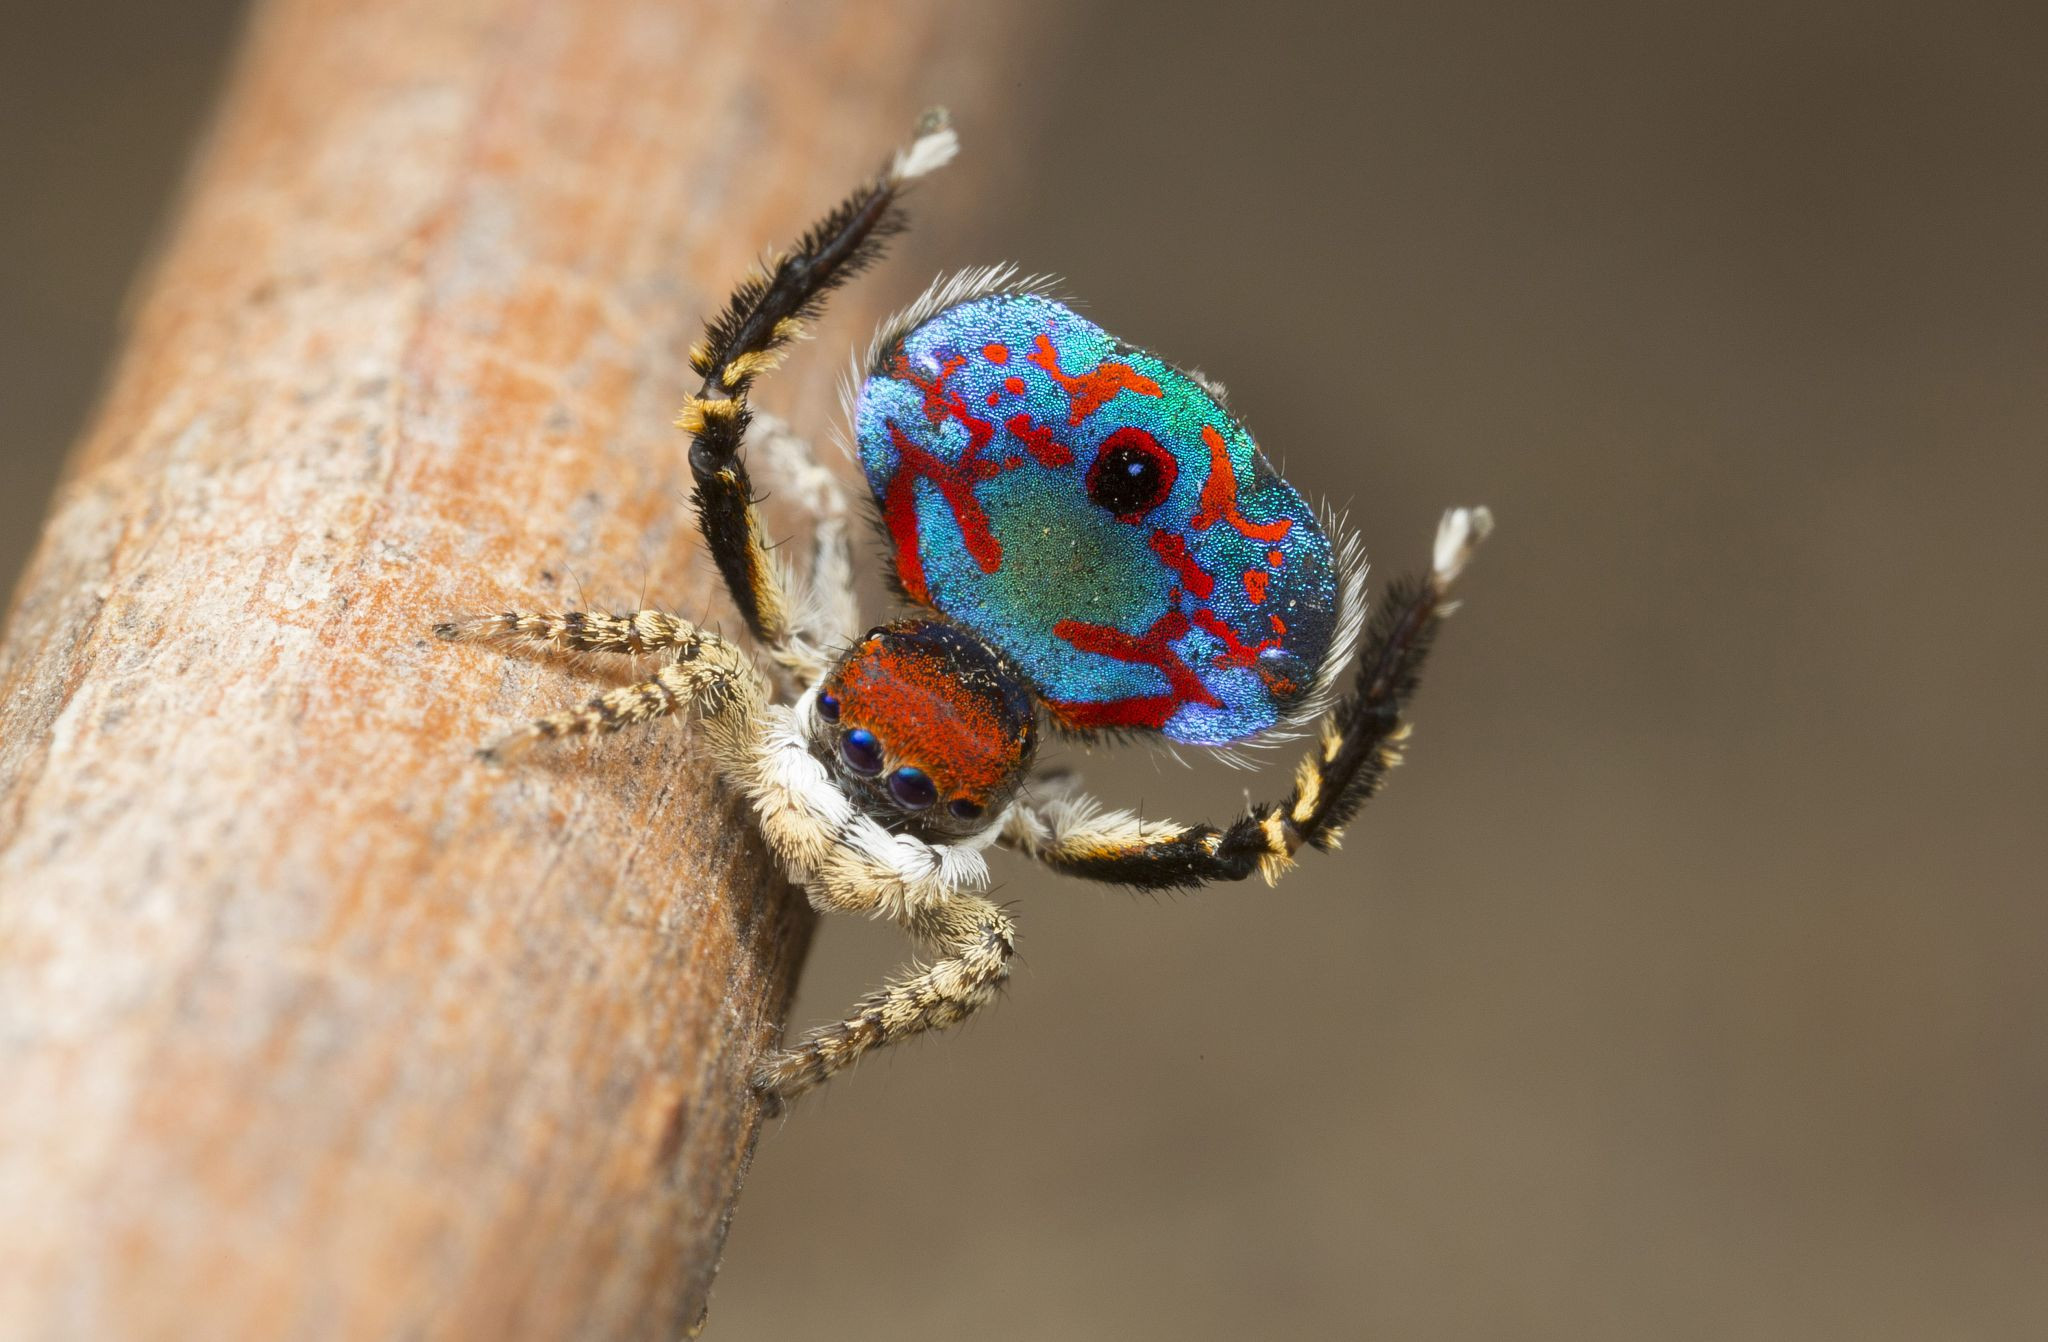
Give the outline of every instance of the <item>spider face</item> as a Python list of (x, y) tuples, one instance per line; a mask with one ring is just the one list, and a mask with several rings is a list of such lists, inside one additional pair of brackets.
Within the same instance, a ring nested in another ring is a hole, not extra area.
[(813, 700), (810, 730), (814, 753), (834, 771), (847, 795), (885, 826), (925, 835), (958, 837), (980, 832), (1007, 804), (1034, 761), (1036, 737), (1032, 700), (1022, 682), (982, 640), (947, 623), (913, 618), (870, 630), (832, 669)]

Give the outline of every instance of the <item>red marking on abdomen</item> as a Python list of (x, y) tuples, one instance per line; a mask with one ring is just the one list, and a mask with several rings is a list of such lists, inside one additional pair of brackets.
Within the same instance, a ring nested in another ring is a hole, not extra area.
[(1028, 414), (1019, 413), (1006, 421), (1005, 425), (1039, 464), (1048, 468), (1064, 467), (1072, 463), (1073, 455), (1068, 447), (1054, 439), (1052, 428), (1036, 426)]
[(1292, 694), (1297, 688), (1291, 680), (1257, 663), (1261, 652), (1284, 647), (1278, 638), (1263, 640), (1255, 645), (1246, 645), (1237, 633), (1211, 611), (1201, 609), (1192, 616), (1194, 624), (1225, 643), (1225, 650), (1214, 657), (1216, 667), (1247, 667), (1253, 669), (1276, 696)]
[(1009, 349), (1005, 344), (998, 342), (991, 342), (983, 346), (982, 353), (989, 362), (1000, 365), (1006, 363), (1009, 357)]
[(1139, 395), (1159, 397), (1162, 393), (1157, 383), (1123, 362), (1105, 360), (1084, 374), (1068, 375), (1059, 368), (1057, 352), (1049, 336), (1041, 334), (1036, 337), (1034, 352), (1027, 356), (1027, 360), (1043, 370), (1070, 395), (1070, 424), (1078, 424), (1120, 391), (1127, 390)]
[(1105, 655), (1119, 661), (1153, 666), (1167, 677), (1168, 693), (1106, 701), (1075, 702), (1055, 701), (1050, 707), (1067, 725), (1078, 728), (1160, 728), (1185, 703), (1217, 708), (1224, 706), (1169, 645), (1189, 631), (1190, 618), (1176, 608), (1162, 615), (1140, 636), (1110, 627), (1071, 620), (1058, 621), (1052, 632), (1080, 651)]
[(882, 504), (884, 521), (895, 547), (897, 572), (907, 594), (916, 602), (929, 604), (929, 593), (918, 548), (915, 483), (919, 477), (931, 480), (946, 501), (962, 531), (967, 548), (983, 572), (991, 573), (1000, 567), (1002, 550), (989, 527), (988, 519), (973, 491), (975, 484), (994, 477), (1002, 467), (979, 456), (994, 436), (994, 422), (972, 414), (963, 398), (947, 386), (949, 378), (967, 363), (964, 355), (945, 359), (935, 377), (922, 377), (899, 346), (890, 363), (889, 374), (918, 388), (923, 396), (923, 413), (934, 426), (951, 417), (965, 426), (970, 439), (958, 462), (946, 463), (912, 442), (892, 420), (887, 425), (901, 461), (885, 489)]
[(1180, 700), (1169, 694), (1106, 701), (1051, 701), (1049, 706), (1054, 716), (1067, 727), (1078, 730), (1119, 729), (1161, 729), (1180, 707)]
[(1276, 637), (1284, 638), (1287, 632), (1287, 627), (1283, 619), (1277, 614), (1269, 615), (1269, 622)]
[(1253, 604), (1262, 603), (1267, 595), (1269, 576), (1265, 571), (1255, 569), (1244, 571), (1242, 578), (1248, 599)]
[(1263, 524), (1253, 523), (1244, 518), (1238, 507), (1238, 483), (1225, 441), (1212, 425), (1201, 426), (1201, 434), (1210, 452), (1210, 474), (1200, 493), (1197, 510), (1189, 525), (1194, 530), (1206, 530), (1219, 520), (1225, 521), (1247, 538), (1270, 542), (1281, 540), (1291, 531), (1293, 520), (1285, 517)]
[(1023, 379), (1015, 376), (1009, 376), (1004, 381), (1004, 389), (1012, 395), (1020, 395), (1027, 389)]
[(1282, 647), (1277, 639), (1265, 640), (1254, 646), (1247, 646), (1236, 632), (1211, 611), (1201, 610), (1194, 613), (1193, 623), (1224, 642), (1225, 651), (1216, 655), (1215, 664), (1220, 667), (1249, 667), (1255, 665), (1258, 654), (1269, 649)]
[(924, 377), (911, 365), (906, 354), (899, 349), (892, 360), (889, 371), (891, 376), (907, 382), (919, 389), (923, 397), (923, 411), (927, 421), (935, 426), (950, 417), (957, 420), (967, 429), (970, 441), (962, 459), (962, 464), (975, 455), (993, 438), (995, 430), (993, 421), (973, 415), (961, 395), (947, 386), (950, 377), (966, 364), (965, 356), (956, 356), (943, 360), (936, 377)]
[(957, 464), (945, 462), (916, 445), (892, 420), (887, 425), (900, 462), (883, 495), (883, 516), (896, 550), (897, 571), (906, 591), (915, 602), (929, 603), (929, 594), (919, 552), (915, 484), (918, 477), (930, 480), (942, 495), (961, 530), (966, 548), (984, 573), (993, 573), (1001, 566), (1001, 543), (993, 536), (986, 513), (973, 491), (976, 484), (994, 477), (1002, 468), (998, 463), (981, 460), (972, 445)]
[(1178, 575), (1184, 587), (1198, 599), (1208, 599), (1215, 589), (1213, 576), (1196, 564), (1182, 536), (1156, 528), (1149, 539), (1150, 548), (1164, 563)]
[(1276, 569), (1283, 566), (1285, 557), (1282, 551), (1275, 549), (1267, 551), (1266, 559), (1269, 565)]

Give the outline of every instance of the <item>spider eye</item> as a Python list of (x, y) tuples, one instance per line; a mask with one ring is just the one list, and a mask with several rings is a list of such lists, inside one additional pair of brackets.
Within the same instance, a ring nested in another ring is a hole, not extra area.
[(1141, 429), (1127, 426), (1108, 435), (1101, 443), (1086, 476), (1086, 489), (1090, 499), (1122, 520), (1134, 522), (1166, 499), (1178, 475), (1174, 458), (1153, 436)]
[(907, 809), (920, 810), (931, 806), (937, 799), (937, 790), (931, 779), (922, 771), (913, 767), (901, 767), (890, 774), (888, 781), (889, 790), (896, 801)]
[(836, 722), (840, 719), (841, 709), (839, 700), (831, 694), (820, 693), (815, 701), (817, 712), (822, 719), (828, 722)]
[(962, 798), (951, 801), (948, 806), (949, 813), (957, 819), (964, 821), (978, 820), (984, 813), (984, 807), (970, 800)]
[(856, 728), (845, 735), (840, 742), (840, 753), (846, 763), (855, 773), (865, 776), (872, 776), (881, 772), (883, 761), (883, 751), (879, 739), (866, 729)]

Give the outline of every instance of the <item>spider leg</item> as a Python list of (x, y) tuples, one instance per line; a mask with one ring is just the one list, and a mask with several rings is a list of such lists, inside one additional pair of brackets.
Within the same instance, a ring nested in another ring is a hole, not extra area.
[(781, 647), (791, 633), (791, 606), (763, 536), (746, 467), (738, 455), (751, 417), (749, 396), (754, 378), (775, 365), (786, 347), (822, 309), (825, 295), (879, 258), (887, 239), (905, 227), (897, 201), (908, 184), (952, 159), (958, 141), (941, 114), (929, 114), (912, 144), (813, 226), (790, 249), (741, 281), (723, 311), (708, 323), (705, 338), (691, 350), (691, 367), (705, 380), (679, 413), (677, 425), (693, 436), (690, 459), (695, 485), (693, 499), (708, 547), (751, 633), (766, 647)]
[(860, 1001), (847, 1019), (811, 1030), (796, 1044), (763, 1057), (753, 1073), (753, 1084), (777, 1106), (815, 1086), (869, 1052), (922, 1032), (953, 1026), (996, 997), (1007, 977), (1014, 948), (1014, 924), (1002, 909), (984, 897), (960, 894), (930, 903), (904, 916), (903, 925), (935, 959), (929, 966), (916, 967)]
[(644, 610), (629, 613), (569, 612), (505, 612), (441, 623), (433, 631), (443, 640), (539, 648), (562, 653), (608, 653), (634, 655), (684, 646), (697, 634), (695, 628), (684, 620), (660, 611)]
[(712, 634), (683, 625), (684, 634), (672, 643), (676, 659), (658, 669), (652, 678), (599, 695), (582, 704), (531, 721), (479, 752), (489, 761), (503, 762), (520, 756), (540, 741), (613, 732), (633, 724), (649, 722), (695, 708), (707, 719), (721, 719), (734, 706), (743, 705), (751, 712), (766, 701), (767, 690), (758, 673), (736, 646)]
[(1404, 715), (1435, 633), (1452, 608), (1444, 598), (1493, 522), (1486, 509), (1460, 509), (1447, 512), (1437, 534), (1432, 569), (1425, 577), (1394, 583), (1369, 629), (1354, 690), (1324, 718), (1316, 747), (1299, 763), (1293, 791), (1285, 802), (1256, 805), (1227, 828), (1141, 820), (1125, 812), (1102, 813), (1092, 802), (1053, 790), (1044, 800), (1017, 805), (1006, 822), (1002, 841), (1069, 875), (1140, 888), (1178, 888), (1243, 879), (1257, 871), (1271, 884), (1290, 868), (1300, 847), (1336, 848), (1344, 824), (1374, 795), (1400, 757), (1410, 729)]

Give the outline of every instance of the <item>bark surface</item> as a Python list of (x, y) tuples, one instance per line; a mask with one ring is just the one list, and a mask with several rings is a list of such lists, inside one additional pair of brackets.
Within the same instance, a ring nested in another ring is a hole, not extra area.
[[(743, 1081), (752, 1053), (777, 1035), (811, 920), (683, 730), (656, 731), (490, 770), (471, 751), (515, 720), (587, 695), (607, 673), (433, 641), (433, 621), (503, 607), (651, 603), (735, 627), (692, 529), (683, 443), (671, 427), (696, 326), (763, 246), (788, 238), (907, 134), (934, 61), (991, 60), (929, 0), (800, 5), (622, 0), (277, 0), (262, 7), (95, 423), (77, 449), (0, 648), (0, 1336), (109, 1338), (670, 1337), (698, 1326), (760, 1114)], [(842, 297), (835, 322), (902, 298), (865, 287)], [(799, 426), (821, 429), (830, 389), (808, 388)]]

